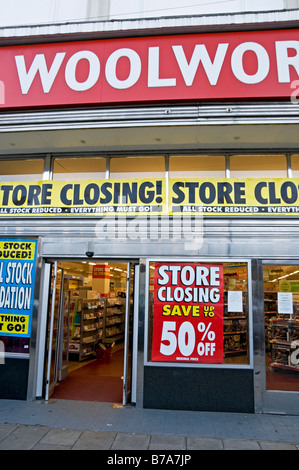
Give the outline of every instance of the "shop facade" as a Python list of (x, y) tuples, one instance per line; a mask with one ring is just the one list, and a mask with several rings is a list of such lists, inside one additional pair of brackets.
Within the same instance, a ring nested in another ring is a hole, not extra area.
[[(298, 304), (299, 261), (298, 224), (299, 159), (298, 130), (299, 48), (295, 23), (287, 29), (281, 24), (271, 28), (265, 24), (251, 30), (195, 33), (178, 27), (166, 36), (149, 34), (138, 37), (128, 30), (125, 38), (71, 36), (73, 41), (5, 45), (1, 53), (6, 66), (2, 78), (0, 225), (1, 229), (1, 357), (0, 394), (5, 399), (49, 399), (64, 380), (63, 338), (68, 337), (67, 355), (80, 346), (76, 338), (85, 306), (99, 311), (97, 322), (81, 324), (81, 344), (87, 345), (91, 324), (109, 343), (105, 320), (110, 301), (118, 305), (113, 317), (121, 314), (119, 298), (123, 294), (121, 327), (115, 333), (122, 342), (121, 393), (119, 403), (154, 408), (214, 411), (299, 413)], [(80, 320), (76, 325), (74, 313), (64, 317), (64, 292), (82, 299)], [(90, 351), (96, 356), (95, 343)]]

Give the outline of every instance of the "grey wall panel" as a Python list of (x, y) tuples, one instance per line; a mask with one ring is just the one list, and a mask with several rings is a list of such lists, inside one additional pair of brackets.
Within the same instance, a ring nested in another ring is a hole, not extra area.
[(254, 413), (253, 370), (242, 370), (189, 368), (145, 367), (144, 374), (144, 408), (172, 409), (225, 412), (231, 412)]
[(123, 234), (118, 234), (113, 238), (102, 239), (98, 237), (96, 220), (92, 219), (13, 219), (0, 219), (0, 230), (1, 236), (41, 236), (41, 252), (43, 256), (53, 257), (57, 256), (68, 257), (86, 257), (86, 251), (93, 251), (95, 256), (102, 257), (113, 256), (123, 257), (166, 256), (210, 256), (217, 257), (226, 256), (265, 257), (275, 257), (286, 258), (299, 256), (299, 221), (297, 217), (288, 218), (254, 219), (204, 219), (203, 233), (198, 232), (198, 237), (191, 241), (181, 237), (174, 231), (170, 231), (168, 238), (159, 233), (156, 239), (151, 238), (150, 234), (144, 233), (140, 240), (135, 240), (123, 238)]
[(29, 359), (19, 359), (5, 358), (5, 364), (1, 364), (0, 385), (0, 399), (5, 399), (26, 400), (27, 398), (28, 375), (29, 367)]

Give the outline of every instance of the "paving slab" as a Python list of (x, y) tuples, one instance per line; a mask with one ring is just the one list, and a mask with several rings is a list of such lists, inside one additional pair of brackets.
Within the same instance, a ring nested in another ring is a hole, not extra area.
[(223, 450), (223, 444), (221, 439), (213, 438), (208, 438), (193, 436), (195, 437), (191, 436), (187, 438), (187, 450)]
[(73, 446), (82, 434), (82, 431), (78, 430), (58, 429), (50, 429), (47, 433), (39, 442), (40, 445), (46, 445)]
[(112, 432), (98, 431), (84, 431), (74, 445), (72, 449), (75, 450), (109, 450), (113, 443), (117, 433)]
[(150, 441), (149, 450), (177, 450), (177, 451), (186, 449), (186, 438), (181, 436), (165, 435), (152, 435)]
[(223, 445), (225, 450), (261, 450), (258, 442), (254, 440), (240, 439), (223, 439)]
[(18, 425), (5, 423), (4, 424), (0, 424), (0, 441), (6, 437), (17, 428)]
[(262, 450), (299, 450), (298, 448), (299, 446), (298, 445), (284, 442), (263, 441), (262, 441), (260, 441), (260, 445)]
[(58, 450), (62, 450), (66, 451), (68, 450), (72, 450), (72, 446), (54, 445), (44, 445), (38, 444), (31, 450), (39, 450), (37, 451), (44, 450), (48, 451), (52, 450), (56, 451)]
[(9, 435), (0, 442), (0, 450), (29, 450), (33, 449), (36, 444), (49, 432), (49, 428), (41, 426), (31, 426), (21, 425), (16, 427)]
[(149, 445), (150, 439), (150, 435), (130, 433), (118, 433), (115, 438), (111, 447), (111, 450), (147, 450)]

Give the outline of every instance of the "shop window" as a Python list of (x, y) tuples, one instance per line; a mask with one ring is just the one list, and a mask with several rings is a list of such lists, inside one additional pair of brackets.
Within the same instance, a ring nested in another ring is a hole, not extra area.
[(299, 266), (291, 265), (264, 265), (263, 269), (264, 285), (264, 306), (265, 328), (266, 380), (266, 384), (267, 390), (288, 391), (299, 391)]
[(195, 156), (171, 156), (169, 159), (169, 177), (174, 178), (178, 177), (181, 178), (190, 178), (194, 177), (199, 178), (225, 178), (225, 156), (203, 155), (197, 155)]
[(159, 156), (155, 157), (146, 156), (148, 157), (127, 157), (111, 158), (110, 163), (110, 177), (115, 179), (120, 178), (160, 178), (165, 176), (165, 162), (164, 157)]
[(291, 158), (292, 176), (292, 177), (297, 178), (299, 177), (299, 155), (292, 155)]
[(244, 365), (249, 365), (249, 315), (248, 292), (248, 268), (246, 263), (217, 263), (161, 262), (151, 262), (149, 268), (148, 362), (163, 362), (181, 364), (211, 364)]
[(29, 181), (38, 181), (42, 179), (43, 172), (44, 166), (44, 159), (29, 159), (24, 160), (20, 159), (21, 160), (0, 160), (0, 179), (2, 182)]
[(106, 158), (102, 157), (96, 158), (98, 157), (91, 158), (84, 157), (80, 158), (55, 158), (53, 166), (53, 180), (67, 181), (72, 180), (85, 180), (104, 179), (106, 170)]
[(287, 178), (287, 160), (285, 155), (230, 155), (230, 176), (233, 178)]

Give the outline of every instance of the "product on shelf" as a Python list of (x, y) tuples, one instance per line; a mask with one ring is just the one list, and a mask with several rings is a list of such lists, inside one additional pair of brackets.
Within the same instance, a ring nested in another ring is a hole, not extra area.
[(278, 292), (272, 292), (266, 291), (264, 294), (265, 329), (266, 351), (269, 355), (269, 365), (270, 371), (282, 371), (284, 370), (298, 372), (299, 368), (297, 361), (293, 361), (294, 342), (299, 339), (299, 326), (298, 305), (299, 293), (293, 293), (293, 314), (278, 314), (277, 296)]
[(247, 301), (247, 292), (243, 292), (243, 312), (238, 312), (228, 311), (227, 297), (228, 293), (226, 290), (224, 293), (224, 312), (223, 331), (224, 341), (223, 345), (225, 357), (232, 357), (247, 354), (248, 329), (247, 322), (248, 318)]
[[(81, 361), (93, 356), (98, 358), (102, 354), (98, 352), (104, 350), (104, 345), (106, 350), (111, 350), (115, 342), (123, 339), (124, 335), (124, 307), (125, 305), (121, 299), (105, 297), (106, 298), (95, 299), (81, 298), (75, 297), (72, 304), (71, 319), (72, 319), (71, 336), (69, 344), (69, 352), (77, 355), (78, 360)], [(104, 355), (108, 357), (108, 352)], [(99, 347), (100, 343), (103, 346)]]

